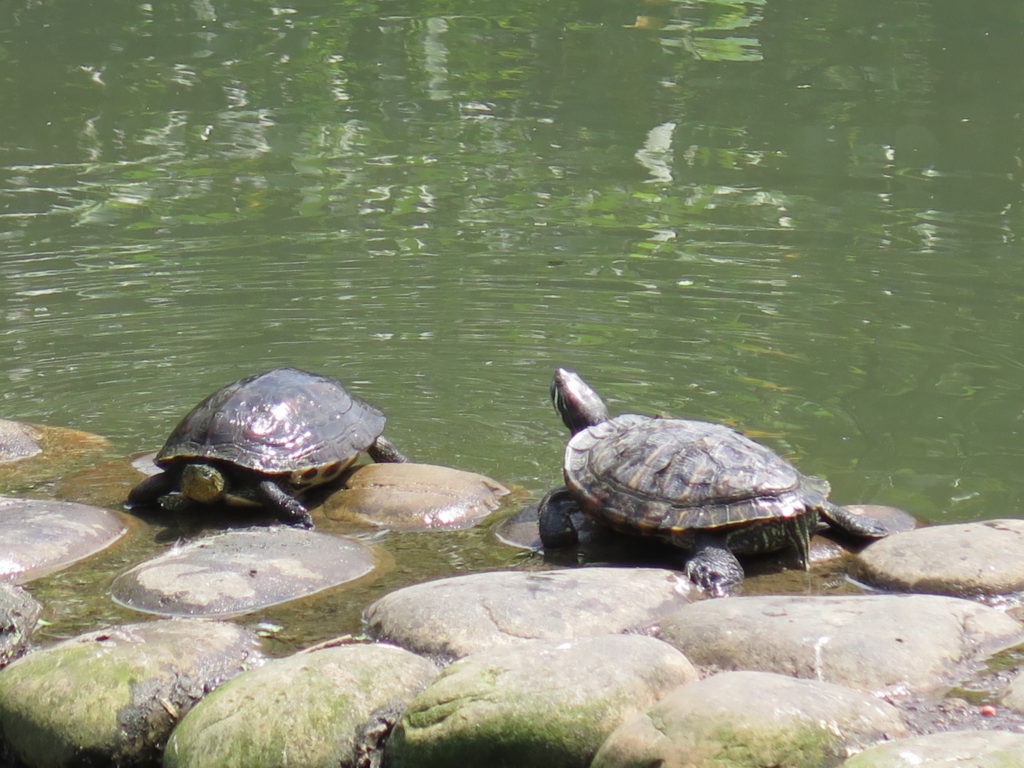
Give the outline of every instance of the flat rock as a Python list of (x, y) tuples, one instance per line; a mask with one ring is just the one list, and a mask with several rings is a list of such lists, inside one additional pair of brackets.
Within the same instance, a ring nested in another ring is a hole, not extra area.
[(418, 584), (387, 594), (365, 609), (364, 616), (370, 634), (417, 652), (455, 659), (494, 646), (517, 644), (539, 639), (562, 640), (648, 627), (667, 613), (687, 603), (690, 584), (684, 577), (670, 570), (636, 568), (630, 569), (593, 567), (539, 572), (509, 571), (472, 574)]
[(25, 651), (42, 611), (42, 606), (23, 589), (15, 585), (0, 581), (0, 669)]
[(126, 529), (117, 515), (100, 508), (69, 502), (0, 497), (0, 578), (23, 583), (48, 574), (108, 547), (125, 533)]
[(938, 692), (944, 690), (991, 653), (1024, 641), (1024, 626), (996, 609), (958, 598), (926, 595), (856, 595), (831, 597), (761, 596), (702, 601), (685, 606), (661, 620), (659, 636), (686, 654), (696, 664), (724, 669), (769, 671), (796, 677), (835, 683), (867, 691), (895, 694)]
[(109, 448), (109, 441), (101, 436), (73, 429), (29, 424), (4, 419), (0, 419), (0, 490), (7, 492), (22, 492), (42, 483), (51, 481), (95, 458)]
[(720, 768), (773, 768), (779, 766), (833, 766), (853, 752), (878, 742), (906, 735), (906, 729), (896, 709), (871, 695), (837, 685), (811, 680), (800, 680), (764, 672), (725, 672), (675, 689), (643, 713), (624, 721), (605, 741), (592, 763), (592, 768)]
[(112, 597), (118, 602), (136, 610), (170, 616), (222, 617), (244, 613), (309, 595), (363, 576), (373, 569), (375, 562), (371, 548), (353, 539), (284, 526), (273, 526), (237, 530), (206, 537), (180, 547), (176, 547), (119, 575), (111, 586)]
[(842, 768), (1024, 768), (1024, 734), (990, 730), (963, 730), (905, 738), (871, 747), (842, 763)]
[(0, 743), (9, 751), (8, 758), (30, 768), (57, 768), (86, 765), (148, 766), (159, 760), (159, 752), (176, 721), (200, 698), (228, 678), (261, 660), (253, 634), (233, 624), (192, 620), (166, 620), (108, 628), (82, 635), (26, 655), (0, 671)]
[(852, 569), (854, 576), (866, 582), (892, 590), (972, 597), (1010, 594), (1024, 591), (1024, 519), (997, 519), (983, 522), (932, 526), (902, 533), (877, 541), (868, 547), (858, 556)]
[(401, 710), (437, 676), (439, 669), (427, 660), (394, 646), (327, 643), (241, 674), (206, 697), (180, 722), (168, 741), (163, 763), (164, 768), (276, 768), (280, 766), (302, 766), (306, 768), (355, 768), (376, 751), (378, 740), (390, 729)]
[(503, 497), (509, 494), (509, 489), (494, 480), (483, 475), (442, 466), (413, 463), (374, 463), (360, 466), (347, 476), (342, 489), (330, 495), (323, 503), (323, 513), (331, 520), (354, 520), (366, 525), (397, 530), (457, 529), (471, 526), (498, 508)]
[(407, 707), (384, 750), (389, 768), (449, 768), (453, 766), (543, 766), (547, 768), (586, 767), (605, 737), (626, 717), (645, 709), (674, 687), (696, 679), (696, 671), (682, 654), (656, 639), (636, 635), (605, 635), (566, 641), (536, 641), (482, 651), (455, 662)]

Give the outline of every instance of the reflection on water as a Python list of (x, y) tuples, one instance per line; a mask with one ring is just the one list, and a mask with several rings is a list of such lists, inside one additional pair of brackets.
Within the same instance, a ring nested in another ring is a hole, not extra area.
[(941, 2), (808, 8), (792, 2), (486, 3), (461, 16), (442, 5), (304, 3), (301, 7), (210, 1), (108, 5), (102, 12), (71, 2), (40, 4), (19, 1), (1, 35), (0, 103), (6, 116), (0, 146), (3, 416), (94, 430), (111, 437), (123, 453), (154, 447), (195, 400), (240, 375), (276, 365), (298, 365), (337, 376), (390, 414), (394, 439), (417, 458), (478, 470), (538, 493), (556, 481), (563, 433), (545, 395), (554, 365), (577, 366), (617, 408), (722, 420), (758, 434), (805, 469), (829, 477), (838, 500), (899, 504), (925, 519), (956, 520), (1017, 513), (1022, 497), (1020, 316), (1024, 270), (1019, 256), (1021, 124), (1018, 89), (1022, 11), (999, 4)]

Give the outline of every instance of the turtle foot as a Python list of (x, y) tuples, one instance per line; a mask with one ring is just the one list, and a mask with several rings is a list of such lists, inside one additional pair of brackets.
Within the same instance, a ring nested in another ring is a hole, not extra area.
[(722, 548), (707, 548), (697, 552), (687, 562), (684, 570), (688, 578), (712, 597), (726, 597), (744, 578), (744, 572), (736, 558), (729, 550)]
[(573, 546), (578, 542), (578, 535), (570, 515), (579, 508), (567, 488), (562, 487), (549, 492), (541, 501), (538, 506), (538, 526), (540, 539), (545, 549), (555, 549)]

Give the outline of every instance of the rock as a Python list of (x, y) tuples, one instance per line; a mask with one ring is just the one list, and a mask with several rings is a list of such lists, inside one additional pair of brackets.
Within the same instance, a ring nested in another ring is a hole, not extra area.
[(967, 768), (1024, 768), (1024, 735), (1002, 731), (982, 730), (965, 731), (961, 730), (913, 737), (874, 746), (847, 760), (842, 764), (842, 768)]
[(127, 530), (116, 515), (100, 508), (67, 502), (0, 497), (0, 577), (19, 582), (25, 582), (45, 575), (104, 549), (121, 537)]
[(764, 672), (725, 672), (675, 689), (645, 712), (625, 721), (608, 737), (593, 760), (592, 768), (645, 768), (656, 765), (662, 768), (768, 768), (779, 766), (816, 768), (836, 764), (851, 752), (886, 739), (897, 738), (907, 733), (897, 710), (869, 694), (828, 683), (796, 679)]
[(359, 466), (345, 478), (345, 488), (332, 494), (324, 501), (323, 510), (326, 517), (335, 520), (355, 520), (368, 525), (396, 530), (455, 529), (469, 527), (499, 507), (501, 498), (510, 493), (507, 488), (486, 476), (442, 466), (412, 463), (375, 463)]
[(1001, 649), (1024, 641), (1024, 626), (995, 609), (957, 598), (923, 595), (862, 595), (827, 597), (757, 596), (698, 602), (681, 608), (661, 621), (659, 636), (686, 654), (695, 664), (727, 669), (759, 670), (840, 684), (867, 691), (901, 694), (941, 692), (967, 671), (966, 667)]
[(23, 653), (27, 647), (31, 635), (42, 612), (42, 606), (24, 590), (12, 584), (0, 582), (0, 669)]
[(108, 449), (109, 441), (97, 435), (72, 429), (28, 424), (0, 419), (0, 490), (10, 493), (27, 491), (43, 483), (52, 481)]
[(275, 768), (279, 766), (302, 766), (306, 768), (355, 768), (369, 757), (407, 703), (436, 677), (439, 671), (431, 662), (401, 649), (384, 645), (333, 645), (328, 643), (239, 675), (206, 697), (184, 718), (168, 739), (163, 768)]
[(0, 463), (7, 463), (21, 460), (36, 455), (42, 451), (41, 441), (42, 437), (39, 430), (27, 424), (0, 418)]
[(1017, 674), (1011, 682), (1003, 694), (1001, 704), (1019, 713), (1024, 713), (1024, 675), (1018, 670)]
[(877, 541), (865, 549), (858, 557), (853, 568), (854, 575), (866, 582), (894, 590), (973, 597), (1005, 594), (1024, 591), (1024, 519), (998, 519), (982, 522), (933, 526), (902, 533)]
[(153, 764), (174, 723), (202, 696), (228, 678), (260, 660), (253, 635), (233, 624), (192, 620), (165, 620), (109, 628), (82, 635), (27, 655), (0, 670), (0, 742), (9, 752), (8, 758), (30, 768), (59, 768), (84, 765), (144, 766)]
[(136, 610), (170, 616), (221, 617), (244, 613), (304, 596), (353, 580), (370, 572), (375, 563), (371, 548), (355, 540), (286, 526), (274, 526), (231, 531), (203, 538), (181, 547), (177, 547), (118, 576), (111, 585), (111, 593), (116, 601)]
[(539, 639), (562, 640), (648, 627), (666, 613), (686, 603), (690, 583), (683, 577), (669, 570), (600, 568), (595, 567), (538, 572), (505, 571), (473, 574), (417, 584), (385, 595), (367, 608), (364, 615), (369, 633), (420, 653), (455, 659), (494, 646), (516, 644)]
[(645, 709), (674, 687), (696, 679), (696, 671), (680, 652), (652, 638), (634, 635), (605, 635), (566, 641), (536, 641), (482, 651), (455, 662), (406, 708), (386, 746), (386, 764), (391, 768), (448, 768), (459, 765), (490, 766), (543, 766), (547, 768), (585, 768), (606, 736), (627, 716)]

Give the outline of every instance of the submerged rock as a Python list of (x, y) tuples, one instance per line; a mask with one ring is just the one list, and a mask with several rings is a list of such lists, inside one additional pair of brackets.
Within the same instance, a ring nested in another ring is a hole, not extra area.
[(413, 463), (375, 463), (359, 466), (344, 479), (345, 487), (329, 496), (322, 505), (325, 516), (333, 520), (354, 520), (364, 524), (396, 530), (457, 529), (471, 526), (498, 508), (501, 498), (509, 494), (509, 489), (487, 476), (443, 466)]
[(42, 483), (52, 481), (105, 451), (109, 448), (109, 441), (100, 436), (68, 428), (32, 425), (0, 418), (0, 490), (8, 492), (23, 490)]
[(884, 740), (905, 736), (906, 729), (896, 709), (871, 695), (837, 685), (762, 672), (725, 672), (675, 689), (645, 712), (623, 722), (605, 741), (591, 764), (592, 768), (718, 768), (768, 768), (776, 766), (833, 766), (854, 751)]
[(967, 600), (929, 595), (858, 595), (827, 597), (758, 596), (699, 602), (683, 607), (661, 621), (659, 636), (686, 654), (694, 663), (723, 669), (758, 670), (841, 684), (866, 691), (896, 693), (934, 693), (946, 689), (973, 665), (991, 654), (1024, 640), (1024, 626), (999, 611)]
[(648, 627), (662, 616), (688, 602), (689, 581), (677, 573), (667, 570), (636, 568), (583, 568), (554, 571), (534, 572), (507, 571), (472, 574), (418, 584), (392, 592), (369, 606), (363, 614), (370, 634), (418, 652), (455, 659), (493, 646), (512, 645), (539, 639), (562, 640)]
[(27, 647), (31, 635), (42, 612), (42, 606), (20, 587), (0, 581), (0, 668), (21, 655)]
[(1024, 734), (987, 730), (970, 730), (931, 734), (902, 739), (874, 746), (847, 760), (842, 764), (842, 768), (968, 768), (1024, 768)]
[(533, 641), (514, 646), (482, 651), (455, 662), (406, 708), (386, 746), (386, 763), (392, 768), (449, 768), (453, 766), (543, 766), (547, 768), (585, 768), (606, 736), (626, 717), (646, 708), (674, 687), (696, 679), (696, 671), (681, 653), (652, 638), (634, 635), (605, 635), (566, 641)]
[(854, 575), (864, 581), (887, 589), (969, 597), (993, 596), (1024, 592), (1024, 519), (997, 519), (983, 522), (932, 526), (901, 533), (874, 543), (859, 554), (853, 569)]
[(179, 724), (168, 741), (163, 768), (275, 768), (279, 766), (301, 766), (305, 768), (354, 768), (365, 765), (406, 704), (438, 675), (438, 669), (427, 660), (393, 646), (327, 643), (239, 675), (201, 701)]
[(117, 515), (100, 508), (68, 502), (0, 497), (0, 577), (19, 582), (25, 582), (45, 575), (104, 549), (120, 538), (127, 530)]
[(261, 660), (254, 638), (248, 631), (228, 623), (187, 620), (166, 620), (108, 628), (83, 635), (25, 656), (0, 671), (0, 742), (9, 753), (8, 758), (31, 768), (60, 768), (87, 765), (147, 766), (159, 760), (159, 751), (175, 723), (200, 697), (243, 669)]
[(116, 601), (136, 610), (172, 616), (221, 617), (244, 613), (309, 595), (363, 576), (373, 569), (375, 562), (371, 548), (353, 539), (284, 526), (275, 526), (232, 531), (204, 538), (174, 549), (135, 567), (117, 577), (111, 586), (111, 593)]

